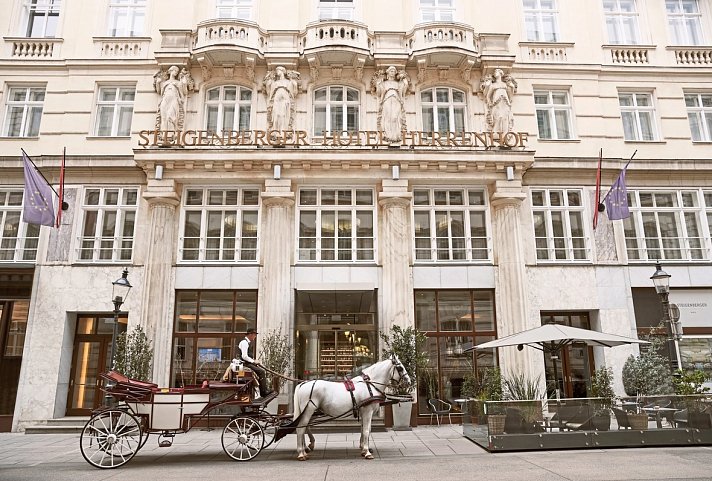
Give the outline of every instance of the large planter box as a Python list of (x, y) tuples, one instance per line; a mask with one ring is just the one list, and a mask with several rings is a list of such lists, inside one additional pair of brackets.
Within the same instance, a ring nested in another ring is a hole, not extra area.
[(648, 414), (636, 414), (628, 413), (627, 415), (631, 429), (636, 430), (648, 430)]

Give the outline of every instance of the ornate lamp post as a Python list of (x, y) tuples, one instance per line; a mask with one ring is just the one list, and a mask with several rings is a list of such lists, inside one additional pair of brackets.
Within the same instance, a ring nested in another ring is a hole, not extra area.
[(668, 349), (671, 368), (673, 373), (677, 373), (681, 366), (678, 342), (681, 337), (681, 328), (678, 321), (679, 317), (679, 312), (675, 305), (675, 319), (671, 319), (671, 307), (669, 301), (669, 280), (671, 276), (662, 270), (660, 263), (656, 262), (656, 272), (651, 277), (657, 293), (661, 299), (663, 315), (662, 323), (665, 323), (668, 330)]
[(126, 300), (132, 287), (127, 278), (128, 270), (124, 269), (121, 277), (112, 283), (112, 302), (114, 305), (114, 323), (112, 335), (111, 348), (112, 358), (111, 367), (113, 370), (116, 357), (116, 345), (118, 334), (118, 323), (119, 315), (121, 311), (121, 307)]

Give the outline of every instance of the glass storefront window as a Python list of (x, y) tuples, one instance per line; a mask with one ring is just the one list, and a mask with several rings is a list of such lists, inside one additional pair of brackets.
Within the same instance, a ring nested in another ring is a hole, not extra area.
[(708, 382), (712, 380), (712, 336), (705, 338), (684, 338), (679, 341), (679, 345), (682, 367), (684, 371), (700, 370), (704, 371)]

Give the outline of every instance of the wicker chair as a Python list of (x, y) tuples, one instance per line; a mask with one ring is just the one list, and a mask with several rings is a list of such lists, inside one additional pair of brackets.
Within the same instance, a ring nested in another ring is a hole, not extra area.
[(446, 414), (449, 420), (449, 424), (452, 424), (451, 415), (451, 411), (452, 407), (451, 404), (436, 398), (428, 399), (428, 406), (430, 413), (430, 424), (432, 424), (432, 420), (433, 416), (435, 416), (438, 426), (441, 424), (441, 420)]

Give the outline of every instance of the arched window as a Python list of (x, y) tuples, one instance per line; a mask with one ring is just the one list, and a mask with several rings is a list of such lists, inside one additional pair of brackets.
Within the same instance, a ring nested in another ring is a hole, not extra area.
[(438, 87), (421, 92), (421, 97), (423, 124), (423, 131), (428, 132), (435, 132), (446, 133), (450, 131), (457, 132), (461, 132), (465, 130), (465, 116), (466, 109), (465, 96), (464, 92), (456, 89), (444, 87)]
[(250, 118), (252, 98), (252, 92), (249, 88), (231, 85), (216, 87), (207, 91), (206, 101), (206, 130), (210, 131), (219, 132), (224, 130), (231, 131), (239, 131), (250, 130)]
[(317, 136), (329, 135), (333, 132), (354, 132), (359, 130), (359, 94), (358, 90), (342, 86), (329, 86), (315, 90), (314, 95), (314, 135)]

